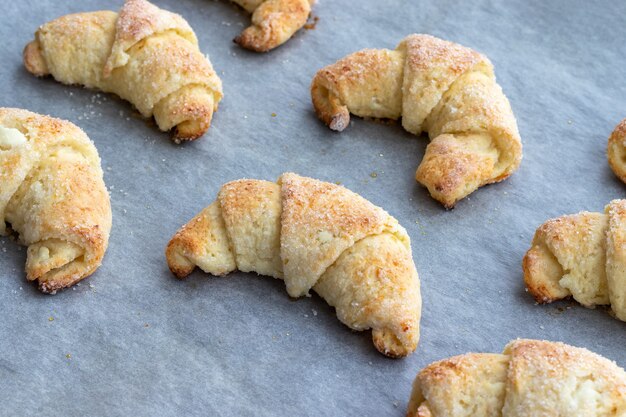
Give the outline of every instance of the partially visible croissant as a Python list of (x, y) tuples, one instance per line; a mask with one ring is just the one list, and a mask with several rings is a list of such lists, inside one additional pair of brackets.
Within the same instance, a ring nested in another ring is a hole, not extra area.
[(36, 114), (20, 109), (0, 108), (0, 234), (7, 234), (6, 222), (18, 234), (20, 243), (28, 246), (26, 266), (27, 280), (32, 281), (37, 280), (41, 291), (51, 293), (74, 284), (91, 274), (99, 267), (107, 247), (111, 223), (111, 210), (109, 196), (105, 186), (97, 150), (82, 130), (70, 122)]
[(203, 135), (209, 128), (213, 113), (222, 97), (221, 82), (208, 59), (199, 49), (196, 37), (192, 29), (181, 16), (158, 8), (145, 0), (127, 0), (118, 14), (111, 11), (102, 11), (67, 15), (42, 25), (36, 33), (35, 39), (26, 46), (24, 52), (24, 63), (28, 71), (37, 76), (52, 75), (56, 80), (66, 84), (78, 84), (116, 94), (132, 103), (144, 117), (154, 117), (159, 128), (164, 131), (175, 129), (174, 141), (193, 140)]
[(421, 371), (415, 379), (406, 417), (623, 417), (626, 413), (626, 372), (613, 362), (587, 350), (556, 342), (532, 340), (514, 340), (505, 347), (503, 354), (473, 353), (457, 356), (431, 364)]
[(412, 259), (409, 237), (395, 219), (360, 196), (340, 186), (286, 172), (277, 183), (258, 180), (240, 180), (225, 184), (219, 193), (218, 199), (179, 230), (169, 243), (166, 252), (167, 262), (173, 273), (181, 278), (191, 273), (196, 266), (213, 275), (224, 275), (236, 269), (284, 279), (289, 296), (296, 297), (306, 295), (311, 288), (335, 308), (339, 319), (350, 328), (357, 330), (373, 329), (373, 342), (380, 352), (391, 357), (405, 356), (414, 351), (418, 343), (421, 302), (418, 274)]
[(232, 0), (252, 14), (252, 25), (245, 29), (234, 41), (245, 48), (259, 52), (266, 52), (281, 45), (291, 38), (293, 34), (305, 25), (315, 0)]
[(611, 168), (615, 174), (621, 181), (626, 183), (626, 119), (623, 119), (616, 127), (609, 138), (608, 142), (607, 153), (608, 161)]
[(503, 180), (512, 174), (519, 166), (522, 156), (522, 146), (516, 122), (509, 103), (495, 79), (492, 65), (486, 57), (468, 48), (427, 35), (410, 35), (403, 40), (395, 50), (369, 49), (354, 53), (318, 71), (312, 82), (311, 89), (312, 101), (319, 118), (333, 130), (341, 131), (349, 125), (350, 113), (363, 117), (402, 119), (403, 128), (414, 134), (428, 131), (431, 141), (416, 174), (416, 180), (428, 188), (431, 196), (449, 208), (481, 186)]
[(580, 303), (588, 307), (599, 305), (610, 305), (616, 316), (622, 321), (626, 321), (626, 200), (614, 200), (606, 206), (604, 213), (587, 212), (559, 217), (548, 221), (538, 228), (533, 239), (532, 246), (526, 254), (523, 261), (524, 279), (528, 290), (539, 303), (548, 303), (571, 296)]

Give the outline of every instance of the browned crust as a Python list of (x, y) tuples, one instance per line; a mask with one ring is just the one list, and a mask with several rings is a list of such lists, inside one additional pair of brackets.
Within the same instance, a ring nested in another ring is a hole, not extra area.
[[(206, 56), (199, 50), (196, 37), (191, 27), (181, 16), (159, 8), (144, 0), (127, 0), (118, 14), (107, 11), (66, 15), (45, 24), (37, 33), (34, 40), (25, 47), (23, 55), (25, 69), (37, 76), (47, 75), (51, 71), (58, 81), (70, 83), (80, 83), (109, 92), (114, 92), (136, 105), (142, 114), (154, 116), (160, 129), (164, 131), (172, 130), (174, 142), (194, 140), (204, 135), (210, 127), (213, 114), (217, 109), (222, 96), (221, 82)], [(147, 62), (143, 65), (133, 67), (136, 71), (122, 69), (130, 59), (130, 54), (136, 56), (146, 45), (137, 45), (160, 37), (152, 35), (162, 35), (166, 41), (153, 51), (155, 56), (142, 56)], [(99, 58), (84, 66), (55, 68), (54, 61), (71, 62), (64, 57), (71, 56), (76, 49), (84, 52), (83, 56)], [(179, 86), (165, 97), (158, 96), (164, 85)], [(141, 80), (142, 87), (129, 87), (128, 79), (133, 76)], [(186, 91), (176, 94), (193, 86), (207, 90), (204, 95)], [(159, 111), (158, 106), (170, 97), (170, 102), (166, 111)], [(110, 51), (102, 38), (109, 37), (113, 42)], [(85, 47), (76, 48), (75, 42), (87, 43), (88, 51), (84, 51)], [(166, 76), (180, 81), (165, 84)], [(104, 50), (106, 61), (99, 59)], [(89, 74), (102, 73), (96, 77)], [(83, 70), (90, 65), (96, 67)], [(160, 79), (163, 85), (157, 85)], [(174, 72), (176, 76), (167, 75)]]
[(281, 45), (291, 38), (293, 34), (305, 25), (310, 13), (313, 1), (303, 0), (266, 0), (253, 12), (252, 19), (252, 25), (247, 28), (238, 36), (233, 41), (244, 48), (257, 52), (266, 52)]
[(324, 122), (329, 128), (335, 131), (341, 132), (349, 125), (350, 119), (350, 113), (346, 105), (341, 102), (340, 98), (331, 92), (326, 85), (334, 83), (335, 75), (331, 68), (327, 67), (317, 72), (313, 80), (310, 88), (313, 105), (318, 118)]
[(180, 100), (177, 108), (173, 109), (172, 116), (176, 118), (181, 118), (185, 120), (181, 123), (177, 124), (174, 128), (174, 134), (173, 138), (174, 142), (179, 143), (182, 141), (193, 141), (203, 136), (210, 128), (214, 111), (214, 106), (212, 102), (210, 103), (199, 100), (194, 100), (193, 97), (188, 100), (184, 99)]
[(27, 44), (23, 51), (23, 58), (24, 64), (27, 70), (34, 75), (38, 77), (49, 75), (49, 71), (46, 64), (45, 59), (41, 50), (40, 44), (37, 40), (33, 40)]
[(567, 231), (575, 227), (580, 216), (584, 216), (584, 212), (576, 215), (565, 215), (547, 221), (537, 228), (530, 248), (524, 256), (522, 263), (525, 284), (528, 291), (538, 303), (545, 304), (571, 297), (571, 293), (560, 286), (559, 281), (564, 274), (563, 269), (555, 255), (548, 246), (548, 242), (564, 242), (567, 238)]
[(622, 182), (626, 183), (626, 119), (623, 119), (616, 127), (610, 136), (608, 141), (607, 152), (608, 161), (609, 165), (615, 174)]
[(545, 245), (541, 244), (532, 246), (527, 252), (523, 259), (522, 265), (524, 276), (524, 280), (527, 290), (533, 297), (537, 303), (546, 304), (561, 300), (570, 297), (568, 296), (563, 297), (551, 282), (543, 278), (546, 269), (545, 256), (553, 256)]
[(177, 278), (182, 279), (191, 274), (197, 266), (187, 258), (184, 254), (200, 253), (202, 250), (202, 243), (205, 231), (209, 228), (209, 219), (200, 213), (177, 231), (168, 244), (166, 250), (166, 257), (169, 269)]
[(145, 0), (126, 0), (119, 12), (116, 24), (115, 42), (113, 44), (111, 53), (103, 69), (103, 73), (104, 77), (108, 77), (113, 69), (123, 63), (115, 62), (119, 55), (123, 54), (139, 41), (157, 33), (169, 30), (174, 30), (182, 37), (197, 45), (197, 39), (192, 29), (184, 18), (179, 15), (160, 8)]
[[(372, 329), (372, 337), (373, 343), (377, 350), (384, 355), (390, 358), (395, 359), (403, 358), (414, 352), (418, 344), (410, 345), (406, 345), (400, 341), (392, 330), (386, 329)], [(404, 330), (408, 333), (411, 329), (405, 326)]]

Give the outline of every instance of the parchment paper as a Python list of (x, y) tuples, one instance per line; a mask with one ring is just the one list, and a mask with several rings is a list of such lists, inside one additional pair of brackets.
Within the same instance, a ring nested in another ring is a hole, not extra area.
[[(250, 18), (228, 1), (188, 0), (156, 0), (157, 5), (182, 14), (190, 23), (224, 83), (225, 95), (208, 134), (194, 143), (178, 146), (151, 124), (138, 117), (129, 104), (112, 96), (33, 77), (22, 68), (21, 51), (40, 24), (67, 13), (121, 7), (121, 1), (42, 1), (4, 2), (0, 19), (0, 105), (18, 107), (71, 120), (84, 129), (99, 149), (112, 201), (114, 221), (109, 248), (101, 268), (79, 286), (52, 296), (42, 295), (24, 279), (25, 250), (8, 238), (0, 238), (0, 416), (404, 416), (413, 377), (421, 367), (435, 360), (470, 351), (499, 352), (509, 340), (518, 337), (558, 340), (591, 349), (626, 366), (625, 324), (610, 317), (604, 309), (589, 310), (567, 302), (538, 307), (524, 289), (520, 262), (537, 226), (549, 218), (583, 210), (600, 210), (612, 199), (625, 197), (626, 187), (610, 172), (605, 155), (607, 136), (626, 113), (626, 1), (513, 0), (509, 1), (395, 0), (320, 0), (312, 13), (320, 18), (314, 30), (301, 30), (289, 43), (267, 54), (248, 53), (231, 42)], [(319, 297), (290, 300), (281, 281), (240, 272), (219, 279), (197, 271), (185, 281), (174, 280), (165, 263), (164, 248), (175, 231), (214, 199), (223, 182), (245, 177), (275, 180), (284, 170), (341, 183), (389, 211), (408, 229), (421, 281), (424, 304), (421, 342), (415, 354), (403, 360), (388, 360), (373, 349), (370, 332), (354, 333), (338, 321), (333, 310)], [(508, 181), (481, 189), (447, 212), (412, 179), (428, 138), (412, 136), (397, 124), (390, 126), (358, 118), (341, 134), (333, 133), (317, 120), (310, 103), (309, 84), (316, 70), (360, 48), (393, 48), (407, 33), (428, 33), (472, 47), (489, 56), (517, 117), (524, 144), (524, 159), (520, 169)]]

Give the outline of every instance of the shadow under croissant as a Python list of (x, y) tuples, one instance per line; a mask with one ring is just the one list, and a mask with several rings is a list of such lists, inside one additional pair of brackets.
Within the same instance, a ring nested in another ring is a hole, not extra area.
[[(348, 350), (353, 351), (357, 349), (363, 355), (375, 357), (380, 357), (371, 347), (371, 336), (366, 332), (348, 328), (350, 337), (346, 337), (346, 326), (337, 320), (336, 309), (328, 304), (321, 296), (314, 292), (308, 296), (298, 298), (289, 296), (284, 290), (284, 285), (281, 279), (260, 275), (256, 273), (239, 271), (227, 276), (208, 276), (197, 267), (192, 273), (183, 280), (168, 280), (179, 282), (182, 291), (188, 296), (206, 299), (207, 294), (224, 294), (224, 296), (216, 295), (220, 298), (222, 306), (229, 306), (229, 300), (224, 298), (233, 296), (232, 310), (240, 314), (252, 314), (251, 310), (242, 312), (240, 301), (242, 291), (246, 294), (243, 298), (265, 300), (254, 307), (254, 311), (260, 311), (264, 313), (261, 321), (272, 320), (271, 314), (284, 308), (290, 308), (289, 304), (299, 304), (298, 308), (288, 313), (300, 319), (311, 320), (313, 326), (318, 327), (323, 326), (327, 331), (340, 336), (338, 342)], [(286, 326), (284, 336), (294, 336), (293, 332)], [(383, 355), (385, 358), (396, 359), (404, 356)], [(250, 318), (240, 317), (241, 322), (249, 324)], [(266, 329), (260, 329), (259, 335), (267, 335)], [(283, 320), (291, 321), (290, 317), (280, 316)], [(172, 272), (168, 269), (163, 269), (168, 275)]]

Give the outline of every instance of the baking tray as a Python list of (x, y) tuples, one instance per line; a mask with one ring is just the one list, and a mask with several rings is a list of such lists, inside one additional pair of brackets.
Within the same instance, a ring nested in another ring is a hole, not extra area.
[[(39, 25), (66, 13), (120, 8), (122, 1), (41, 1), (5, 2), (0, 19), (0, 105), (20, 107), (73, 121), (87, 132), (98, 148), (111, 196), (114, 219), (109, 248), (101, 268), (82, 284), (53, 296), (42, 295), (24, 279), (25, 250), (7, 238), (0, 239), (0, 393), (0, 415), (125, 416), (275, 416), (404, 415), (412, 380), (420, 368), (437, 359), (469, 351), (500, 351), (510, 339), (521, 337), (557, 340), (589, 348), (626, 366), (625, 324), (610, 317), (604, 309), (589, 310), (567, 302), (538, 307), (524, 289), (520, 262), (537, 226), (549, 218), (582, 210), (600, 210), (613, 198), (623, 198), (626, 190), (608, 168), (605, 153), (607, 136), (626, 113), (626, 32), (623, 23), (626, 1), (517, 0), (501, 1), (404, 0), (320, 0), (312, 13), (320, 19), (314, 29), (300, 31), (290, 42), (268, 54), (250, 53), (231, 43), (250, 17), (228, 1), (188, 0), (155, 0), (157, 5), (182, 14), (189, 21), (224, 84), (225, 97), (205, 138), (179, 147), (117, 97), (33, 77), (21, 65), (21, 51)], [(223, 182), (244, 177), (275, 180), (284, 170), (342, 184), (392, 213), (408, 230), (421, 281), (423, 301), (422, 340), (415, 354), (403, 360), (390, 360), (375, 352), (369, 332), (352, 332), (335, 318), (335, 312), (317, 296), (291, 301), (281, 281), (238, 272), (218, 279), (197, 271), (185, 281), (174, 280), (165, 263), (164, 249), (173, 232), (213, 200)], [(399, 124), (388, 125), (356, 118), (342, 134), (335, 134), (318, 121), (310, 104), (309, 85), (316, 70), (364, 47), (394, 47), (406, 34), (427, 33), (473, 47), (489, 56), (517, 117), (524, 145), (524, 159), (519, 170), (507, 181), (481, 189), (447, 212), (412, 180), (428, 140), (405, 132)]]

